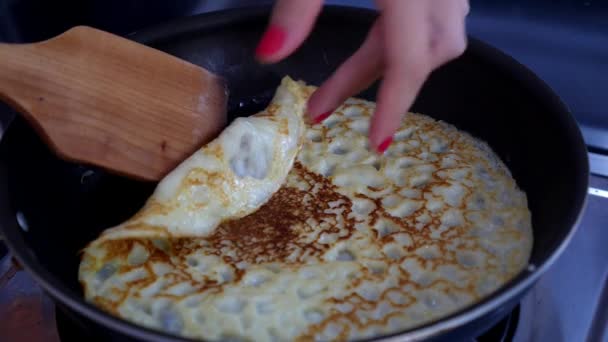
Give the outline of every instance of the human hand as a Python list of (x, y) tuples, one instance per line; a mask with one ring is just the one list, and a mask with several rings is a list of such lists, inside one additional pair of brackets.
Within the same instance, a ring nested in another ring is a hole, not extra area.
[[(364, 90), (379, 78), (383, 78), (377, 96), (377, 105), (370, 127), (370, 145), (382, 154), (389, 146), (393, 135), (400, 125), (403, 115), (408, 111), (424, 82), (433, 70), (463, 53), (467, 44), (465, 28), (465, 18), (469, 10), (469, 0), (376, 0), (380, 14), (361, 47), (330, 76), (309, 99), (307, 113), (314, 122), (318, 123), (325, 119), (348, 98)], [(256, 53), (258, 60), (265, 63), (273, 63), (284, 59), (296, 50), (310, 33), (323, 4), (323, 0), (277, 0), (266, 32), (259, 43)]]

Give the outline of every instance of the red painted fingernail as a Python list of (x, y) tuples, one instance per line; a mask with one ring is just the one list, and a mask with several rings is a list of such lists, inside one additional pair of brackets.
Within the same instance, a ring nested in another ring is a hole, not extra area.
[(328, 111), (326, 112), (321, 114), (314, 118), (313, 117), (313, 122), (314, 124), (318, 124), (320, 123), (329, 117), (333, 112), (334, 111)]
[(260, 41), (257, 47), (255, 52), (257, 56), (264, 57), (268, 57), (272, 55), (278, 51), (283, 45), (285, 40), (286, 34), (285, 30), (277, 26), (269, 26)]
[(391, 144), (393, 140), (393, 137), (391, 136), (387, 138), (377, 147), (377, 149), (378, 153), (383, 154), (388, 148)]

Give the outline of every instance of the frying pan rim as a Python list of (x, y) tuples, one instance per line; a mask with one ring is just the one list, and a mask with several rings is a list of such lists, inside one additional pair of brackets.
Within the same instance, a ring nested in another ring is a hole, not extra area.
[[(583, 158), (587, 161), (581, 167), (585, 194), (578, 206), (578, 213), (568, 233), (549, 257), (533, 270), (526, 269), (513, 280), (498, 289), (491, 295), (479, 302), (461, 309), (443, 318), (412, 329), (383, 336), (376, 336), (374, 340), (389, 341), (407, 339), (415, 340), (430, 338), (463, 325), (471, 321), (479, 318), (506, 303), (513, 297), (520, 295), (535, 283), (538, 279), (557, 259), (563, 252), (578, 229), (588, 201), (586, 190), (588, 186), (588, 159), (585, 151)], [(79, 314), (98, 324), (135, 338), (149, 340), (193, 341), (138, 325), (111, 315), (91, 304), (61, 284), (55, 286), (53, 276), (30, 256), (17, 251), (26, 250), (26, 243), (16, 231), (0, 227), (4, 233), (6, 243), (12, 254), (44, 289), (51, 296)], [(131, 34), (127, 37), (139, 42), (153, 39), (155, 32), (161, 32), (172, 25), (178, 24), (182, 31), (191, 31), (195, 27), (206, 26), (202, 23), (205, 17), (213, 17), (216, 23), (231, 20), (243, 21), (252, 19), (268, 13), (270, 6), (245, 7), (201, 14), (176, 20), (168, 23), (154, 26)], [(576, 124), (567, 107), (546, 83), (524, 66), (506, 54), (474, 38), (469, 38), (469, 48), (489, 55), (487, 59), (499, 68), (517, 70), (519, 76), (527, 78), (527, 84), (532, 86), (545, 97), (544, 102), (551, 102), (568, 116), (570, 126)], [(335, 5), (326, 7), (324, 11), (340, 11), (342, 15), (345, 11), (368, 16), (377, 14), (376, 10)], [(576, 127), (577, 136), (571, 138), (578, 140), (578, 144), (584, 146), (580, 130)], [(182, 34), (179, 30), (172, 30), (171, 36)], [(574, 194), (577, 199), (581, 194)]]

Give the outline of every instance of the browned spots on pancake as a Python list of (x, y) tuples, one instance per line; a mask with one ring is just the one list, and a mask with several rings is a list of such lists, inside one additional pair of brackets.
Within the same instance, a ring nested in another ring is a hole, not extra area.
[(210, 186), (221, 184), (228, 179), (223, 173), (215, 171), (209, 171), (205, 169), (201, 168), (195, 168), (188, 172), (188, 176), (184, 180), (184, 184), (181, 186), (199, 186), (203, 185)]
[[(344, 210), (342, 214), (346, 231), (352, 231), (355, 222), (347, 217), (350, 212), (351, 202), (347, 197), (335, 192), (335, 186), (323, 177), (308, 171), (297, 162), (292, 171), (307, 181), (311, 186), (317, 184), (318, 190), (313, 193), (289, 187), (283, 187), (274, 194), (269, 201), (254, 213), (242, 218), (226, 222), (219, 226), (213, 235), (206, 239), (211, 243), (211, 247), (208, 251), (213, 254), (221, 255), (221, 250), (227, 240), (234, 244), (232, 248), (237, 254), (236, 260), (228, 260), (232, 263), (243, 261), (251, 263), (273, 262), (278, 261), (287, 262), (286, 258), (296, 249), (318, 256), (331, 246), (315, 242), (307, 243), (300, 241), (302, 233), (318, 228), (309, 226), (306, 222), (312, 218), (319, 222), (325, 219), (333, 219), (335, 214), (324, 213), (329, 207), (330, 202), (341, 200)], [(330, 227), (327, 232), (337, 232), (337, 227)]]
[(125, 230), (131, 230), (144, 231), (153, 232), (157, 234), (159, 236), (168, 235), (167, 231), (165, 227), (152, 225), (141, 222), (137, 222), (135, 223), (129, 224), (125, 226), (124, 227)]
[[(307, 330), (295, 340), (298, 341), (308, 341), (315, 340), (315, 336), (322, 333), (326, 329), (329, 324), (335, 324), (341, 326), (340, 334), (333, 340), (338, 341), (344, 341), (348, 340), (349, 334), (351, 328), (349, 324), (350, 322), (358, 329), (363, 330), (370, 327), (377, 326), (386, 326), (391, 318), (402, 315), (399, 311), (389, 313), (378, 319), (367, 318), (364, 322), (358, 317), (357, 312), (362, 310), (367, 311), (374, 310), (379, 302), (383, 300), (387, 300), (387, 293), (394, 291), (404, 292), (400, 289), (396, 288), (390, 288), (383, 292), (380, 296), (378, 301), (369, 301), (356, 294), (352, 294), (340, 300), (331, 297), (328, 302), (333, 304), (348, 303), (354, 308), (347, 312), (340, 312), (334, 309), (325, 319), (316, 324), (309, 326)], [(400, 308), (406, 308), (416, 302), (416, 299), (412, 296), (404, 294), (404, 297), (407, 298), (407, 302), (400, 304), (391, 302), (392, 306)]]
[[(226, 207), (230, 201), (227, 194), (221, 190), (224, 184), (231, 184), (234, 180), (221, 172), (211, 171), (201, 168), (194, 168), (188, 172), (188, 175), (183, 180), (179, 190), (175, 194), (190, 194), (190, 187), (204, 187), (210, 189), (213, 193), (215, 200), (219, 200)], [(194, 197), (189, 209), (193, 210), (204, 207), (208, 203), (197, 203)]]
[(118, 314), (118, 309), (117, 311), (118, 306), (116, 303), (106, 298), (99, 296), (97, 296), (93, 298), (93, 303), (98, 306), (102, 308), (106, 311), (113, 314)]
[(205, 152), (207, 152), (220, 160), (223, 159), (224, 153), (223, 155), (223, 150), (221, 144), (217, 143), (213, 143), (215, 144), (210, 144), (205, 147)]
[[(149, 254), (146, 264), (151, 261), (159, 261), (170, 262), (170, 259), (167, 253), (168, 252), (154, 246), (150, 240), (146, 239), (142, 240), (138, 239), (121, 239), (117, 240), (107, 240), (102, 243), (101, 247), (103, 247), (106, 253), (103, 259), (103, 263), (116, 259), (122, 262), (127, 259), (128, 256), (135, 244), (139, 244), (146, 249)], [(137, 268), (135, 267), (125, 268), (125, 270), (132, 268)], [(171, 248), (171, 244), (168, 244), (168, 248)]]
[(143, 217), (150, 215), (166, 215), (170, 212), (170, 208), (156, 201), (151, 200), (146, 203), (144, 207), (134, 215), (131, 219), (131, 221), (136, 221)]
[(302, 88), (303, 93), (305, 98), (309, 98), (314, 92), (317, 88), (313, 86), (306, 86)]
[(103, 244), (105, 247), (106, 253), (105, 257), (103, 261), (108, 261), (117, 258), (121, 258), (126, 257), (129, 253), (133, 245), (134, 241), (129, 239), (130, 240), (112, 240), (104, 242)]
[(285, 119), (280, 122), (279, 123), (279, 128), (278, 130), (281, 135), (285, 135), (285, 136), (289, 135), (289, 130), (288, 123), (287, 119)]

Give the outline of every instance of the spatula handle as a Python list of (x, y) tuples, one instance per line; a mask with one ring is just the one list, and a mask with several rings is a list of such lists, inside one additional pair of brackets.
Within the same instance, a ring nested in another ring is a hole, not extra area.
[(7, 103), (24, 114), (28, 116), (36, 94), (41, 94), (38, 87), (42, 75), (39, 67), (35, 66), (45, 57), (35, 55), (31, 48), (31, 44), (10, 44), (0, 43), (0, 100)]
[(170, 55), (100, 30), (86, 27), (75, 27), (58, 36), (39, 43), (19, 45), (0, 45), (0, 98), (19, 110), (58, 155), (64, 159), (100, 166), (118, 173), (148, 180), (158, 180), (204, 143), (208, 141), (220, 131), (225, 121), (226, 92), (221, 80), (197, 66)]
[[(70, 67), (60, 45), (56, 44), (62, 42), (60, 36), (49, 40), (38, 43), (24, 44), (0, 44), (0, 99), (11, 106), (27, 119), (54, 149), (61, 154), (58, 144), (57, 135), (53, 136), (52, 127), (62, 126), (66, 119), (65, 114), (65, 102), (79, 101), (66, 85), (71, 81), (66, 75)], [(54, 131), (63, 131), (54, 129)]]

